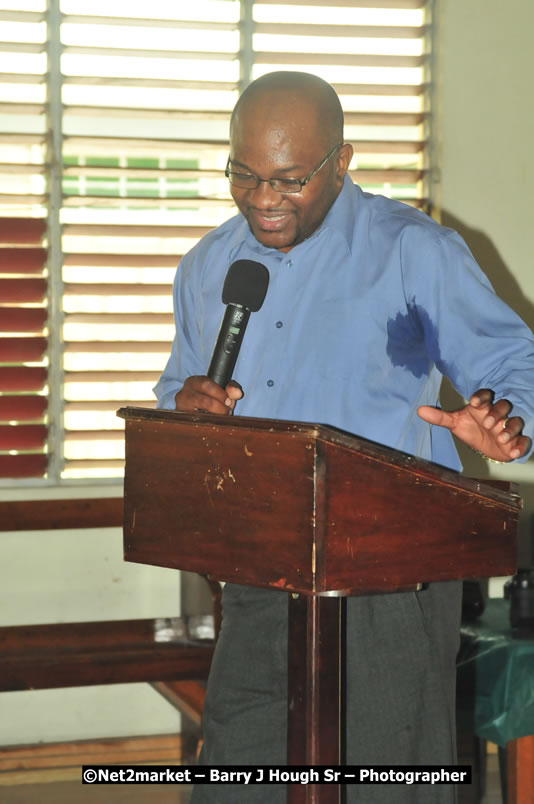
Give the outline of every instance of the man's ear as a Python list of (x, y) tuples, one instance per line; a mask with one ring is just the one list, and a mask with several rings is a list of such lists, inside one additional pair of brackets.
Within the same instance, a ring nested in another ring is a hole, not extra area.
[(343, 179), (348, 170), (353, 154), (353, 146), (349, 143), (344, 143), (337, 153), (336, 158), (336, 170), (338, 178)]

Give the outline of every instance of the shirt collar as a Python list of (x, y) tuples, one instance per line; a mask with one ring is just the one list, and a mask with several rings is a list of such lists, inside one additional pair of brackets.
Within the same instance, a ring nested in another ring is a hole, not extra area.
[(343, 186), (333, 205), (327, 214), (320, 228), (325, 227), (339, 234), (346, 245), (349, 254), (351, 255), (358, 207), (357, 197), (355, 191), (357, 188), (350, 177), (346, 174), (344, 180)]

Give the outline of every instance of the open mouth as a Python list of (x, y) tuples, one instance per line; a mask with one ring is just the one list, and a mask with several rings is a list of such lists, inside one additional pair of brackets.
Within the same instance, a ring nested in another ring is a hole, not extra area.
[(264, 231), (277, 231), (283, 228), (288, 221), (292, 213), (260, 213), (255, 211), (250, 214), (252, 218), (258, 227)]

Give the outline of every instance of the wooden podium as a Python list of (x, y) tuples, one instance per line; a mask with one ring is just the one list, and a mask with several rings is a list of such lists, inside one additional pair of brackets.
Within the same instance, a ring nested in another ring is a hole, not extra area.
[[(521, 500), (516, 493), (461, 476), (453, 471), (323, 425), (130, 408), (118, 411), (126, 426), (126, 461), (124, 515), (125, 560), (202, 573), (221, 581), (288, 591), (289, 607), (288, 676), (288, 765), (339, 765), (340, 759), (341, 600), (343, 596), (402, 591), (433, 581), (511, 574), (516, 567), (516, 529)], [(288, 801), (330, 804), (340, 801), (338, 785), (288, 785)]]

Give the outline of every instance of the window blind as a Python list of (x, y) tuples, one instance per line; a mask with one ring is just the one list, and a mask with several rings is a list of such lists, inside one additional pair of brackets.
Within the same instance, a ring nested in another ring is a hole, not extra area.
[(46, 207), (45, 177), (46, 173), (46, 28), (43, 3), (32, 3), (25, 12), (17, 9), (20, 4), (12, 3), (13, 8), (0, 8), (0, 350), (0, 478), (44, 477), (48, 463), (48, 405), (46, 393), (48, 387)]
[[(224, 173), (228, 150), (228, 121), (241, 87), (260, 75), (275, 69), (301, 69), (319, 74), (335, 86), (346, 112), (346, 137), (355, 147), (350, 174), (362, 187), (426, 208), (426, 168), (429, 11), (423, 0), (347, 2), (253, 0), (153, 0), (149, 6), (136, 0), (21, 0), (11, 4), (0, 0), (2, 74), (0, 78), (1, 170), (8, 179), (0, 188), (1, 244), (13, 271), (1, 269), (0, 376), (0, 475), (15, 478), (15, 457), (26, 473), (54, 482), (121, 477), (123, 469), (122, 421), (114, 413), (122, 404), (154, 406), (152, 389), (168, 357), (173, 333), (171, 286), (178, 260), (201, 236), (235, 212)], [(4, 240), (12, 219), (38, 222), (31, 243)], [(34, 315), (33, 330), (11, 330), (15, 309), (20, 323)], [(33, 387), (15, 389), (28, 368), (33, 372)], [(29, 400), (18, 406), (18, 418), (12, 419), (14, 397)], [(27, 455), (41, 462), (30, 470)]]
[(352, 178), (366, 190), (387, 195), (417, 206), (425, 207), (425, 152), (430, 20), (428, 5), (420, 0), (345, 2), (338, 0), (331, 5), (308, 0), (294, 0), (289, 4), (276, 0), (263, 0), (254, 4), (253, 65), (252, 78), (277, 69), (301, 69), (316, 73), (332, 84), (340, 97), (345, 113), (346, 139), (353, 142), (355, 154), (350, 171)]

